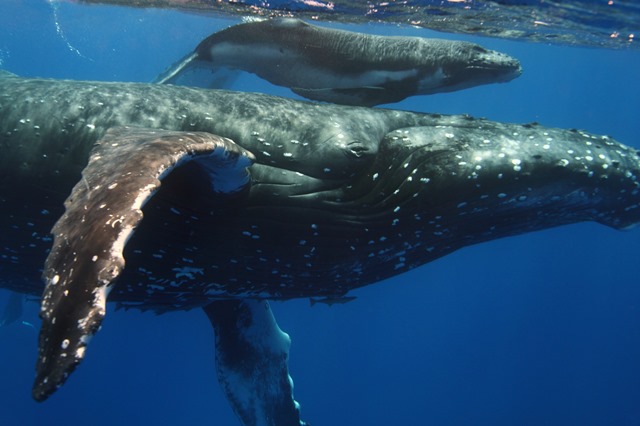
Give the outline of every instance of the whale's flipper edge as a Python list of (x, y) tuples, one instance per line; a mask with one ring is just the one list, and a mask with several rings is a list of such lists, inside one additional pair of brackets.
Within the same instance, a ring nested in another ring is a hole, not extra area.
[(199, 59), (196, 53), (191, 53), (168, 68), (154, 79), (152, 83), (161, 84), (169, 84), (183, 86), (196, 87), (208, 89), (230, 89), (242, 73), (242, 71), (223, 66), (216, 66), (216, 64), (209, 61), (204, 61)]
[(267, 301), (263, 300), (222, 300), (211, 303), (203, 308), (215, 331), (216, 337), (215, 341), (216, 361), (218, 379), (234, 410), (244, 426), (260, 425), (273, 426), (304, 426), (308, 424), (301, 421), (299, 405), (293, 398), (293, 383), (288, 370), (288, 362), (290, 339), (278, 326)]

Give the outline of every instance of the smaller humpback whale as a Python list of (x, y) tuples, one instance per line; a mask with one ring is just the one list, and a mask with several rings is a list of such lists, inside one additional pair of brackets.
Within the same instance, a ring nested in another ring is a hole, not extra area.
[(281, 18), (240, 24), (215, 33), (203, 40), (193, 52), (167, 70), (156, 79), (157, 83), (179, 84), (189, 72), (201, 67), (217, 69), (228, 68), (250, 72), (276, 85), (288, 87), (295, 93), (308, 99), (348, 105), (372, 106), (400, 101), (410, 96), (454, 91), (485, 84), (511, 81), (522, 73), (521, 66), (517, 60), (505, 54), (486, 49), (474, 43), (416, 37), (382, 36), (318, 27), (293, 18)]

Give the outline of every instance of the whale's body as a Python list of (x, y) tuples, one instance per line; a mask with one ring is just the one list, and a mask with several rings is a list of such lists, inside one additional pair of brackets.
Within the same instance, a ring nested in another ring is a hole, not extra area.
[(507, 82), (519, 76), (522, 70), (517, 60), (505, 54), (484, 48), (474, 43), (417, 37), (381, 36), (314, 26), (298, 19), (282, 18), (240, 24), (215, 33), (204, 39), (193, 52), (167, 70), (156, 81), (160, 83), (181, 83), (190, 72), (199, 68), (228, 68), (250, 72), (274, 84), (290, 88), (295, 93), (308, 99), (350, 105), (369, 106), (397, 102), (409, 96), (449, 92), (485, 84)]
[[(47, 284), (43, 299), (40, 350), (34, 396), (41, 401), (58, 388), (83, 357), (85, 347), (103, 319), (106, 298), (130, 306), (161, 311), (204, 307), (216, 330), (219, 376), (245, 425), (267, 406), (280, 424), (301, 424), (285, 365), (289, 339), (276, 326), (264, 300), (303, 297), (339, 298), (350, 290), (407, 271), (470, 244), (574, 222), (593, 220), (617, 228), (627, 228), (640, 220), (637, 176), (640, 172), (638, 152), (609, 138), (580, 131), (497, 123), (464, 116), (450, 116), (305, 103), (263, 95), (146, 84), (84, 82), (25, 79), (6, 74), (0, 75), (0, 237), (2, 244), (0, 286), (23, 293), (42, 294), (41, 272)], [(272, 361), (263, 378), (283, 384), (272, 394), (263, 394), (261, 382), (228, 354), (238, 349)], [(259, 396), (244, 402), (239, 382)], [(252, 318), (244, 328), (238, 318)]]

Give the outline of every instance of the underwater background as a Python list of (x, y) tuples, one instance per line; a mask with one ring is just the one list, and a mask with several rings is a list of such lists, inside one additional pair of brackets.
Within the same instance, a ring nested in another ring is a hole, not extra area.
[[(640, 425), (640, 231), (619, 232), (594, 223), (584, 223), (496, 241), (466, 248), (401, 276), (349, 293), (358, 299), (342, 305), (310, 305), (308, 299), (270, 303), (281, 328), (292, 336), (290, 368), (303, 419), (315, 426), (376, 425)], [(201, 310), (157, 315), (109, 308), (107, 321), (92, 343), (85, 361), (65, 386), (41, 405), (30, 399), (37, 350), (38, 304), (28, 302), (20, 322), (0, 328), (0, 426), (76, 423), (96, 425), (239, 425), (215, 377), (212, 328)], [(454, 93), (411, 98), (388, 107), (426, 112), (465, 113), (498, 121), (523, 123), (535, 121), (551, 127), (578, 128), (609, 135), (640, 150), (640, 49), (634, 48), (615, 50), (561, 46), (456, 35), (394, 25), (355, 25), (318, 23), (363, 32), (470, 40), (520, 59), (524, 74), (510, 83), (477, 87)], [(1, 0), (0, 5), (0, 68), (25, 76), (113, 81), (150, 81), (212, 33), (239, 21), (234, 18), (156, 9), (139, 9), (36, 0)], [(288, 89), (272, 86), (252, 76), (242, 76), (232, 88), (295, 97)], [(9, 293), (0, 289), (0, 308), (4, 305)]]

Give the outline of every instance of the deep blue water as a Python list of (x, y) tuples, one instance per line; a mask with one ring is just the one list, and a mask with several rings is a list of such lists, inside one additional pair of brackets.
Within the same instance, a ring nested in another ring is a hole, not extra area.
[[(405, 275), (353, 292), (359, 299), (346, 305), (310, 307), (307, 300), (271, 304), (280, 326), (293, 337), (290, 365), (303, 418), (315, 426), (374, 425), (640, 425), (640, 291), (637, 275), (640, 249), (640, 231), (618, 232), (590, 222), (469, 247)], [(204, 313), (197, 311), (156, 315), (111, 309), (102, 330), (92, 342), (85, 361), (60, 391), (42, 405), (34, 402), (30, 396), (36, 353), (36, 330), (20, 323), (0, 329), (0, 422), (2, 426), (74, 423), (98, 425), (238, 425), (218, 386), (213, 363), (213, 335)], [(234, 21), (167, 11), (59, 5), (57, 11), (46, 1), (3, 0), (0, 4), (0, 58), (2, 68), (24, 76), (147, 82), (190, 50), (206, 35)], [(413, 98), (393, 107), (441, 113), (467, 113), (505, 122), (539, 122), (548, 126), (579, 128), (610, 135), (622, 142), (639, 148), (640, 53), (551, 46), (465, 37), (521, 59), (525, 74), (508, 84), (485, 86), (450, 94)], [(384, 34), (446, 36), (432, 32), (380, 26), (360, 26), (356, 29)], [(288, 91), (247, 78), (237, 82), (235, 87), (291, 96)], [(29, 303), (23, 320), (38, 326), (36, 303)], [(0, 305), (8, 294), (0, 290)]]

